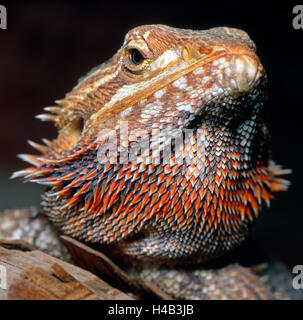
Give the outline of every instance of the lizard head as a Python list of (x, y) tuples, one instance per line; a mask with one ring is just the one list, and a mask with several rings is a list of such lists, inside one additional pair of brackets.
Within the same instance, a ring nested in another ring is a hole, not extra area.
[(95, 139), (102, 128), (117, 129), (123, 121), (128, 121), (129, 128), (169, 128), (190, 126), (193, 121), (208, 113), (221, 116), (226, 121), (230, 121), (243, 112), (243, 105), (248, 106), (243, 100), (251, 98), (256, 105), (256, 96), (260, 94), (260, 82), (264, 83), (265, 76), (263, 68), (255, 52), (255, 45), (244, 31), (236, 29), (223, 27), (202, 31), (196, 31), (172, 28), (164, 25), (148, 25), (135, 28), (128, 32), (122, 46), (110, 60), (93, 69), (88, 75), (80, 79), (78, 84), (62, 100), (56, 101), (59, 105), (45, 108), (50, 113), (38, 115), (39, 120), (54, 121), (58, 130), (58, 137), (51, 142), (46, 140), (46, 147), (29, 142), (45, 154), (57, 157), (66, 155), (66, 151), (89, 140)]

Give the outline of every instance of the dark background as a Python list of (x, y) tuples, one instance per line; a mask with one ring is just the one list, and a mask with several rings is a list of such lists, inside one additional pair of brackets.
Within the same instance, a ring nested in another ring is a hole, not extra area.
[(78, 78), (85, 74), (93, 67), (110, 58), (121, 45), (126, 32), (133, 27), (144, 24), (159, 23), (181, 28), (202, 29), (218, 26), (229, 26), (241, 28), (248, 32), (257, 45), (259, 56), (269, 76), (269, 99), (264, 112), (264, 117), (272, 135), (272, 145), (273, 159), (285, 167), (293, 169), (293, 174), (288, 178), (293, 182), (289, 192), (278, 194), (270, 209), (264, 209), (257, 223), (253, 236), (266, 250), (286, 263), (291, 269), (293, 265), (303, 264), (303, 245), (302, 184), (303, 180), (302, 157), (302, 137), (303, 123), (301, 113), (303, 93), (303, 29), (295, 30), (292, 25), (294, 4), (290, 2), (284, 4), (252, 1), (235, 2), (201, 1), (177, 1), (168, 3), (150, 0), (138, 2), (75, 2), (53, 1), (17, 3), (10, 1), (5, 3), (8, 13), (8, 30), (0, 30), (0, 201), (0, 210), (39, 204), (42, 187), (31, 184), (23, 184), (19, 181), (7, 180), (13, 171), (27, 166), (15, 157), (17, 153), (31, 153), (32, 149), (25, 143), (28, 138), (39, 143), (42, 137), (51, 138), (55, 137), (55, 130), (52, 123), (43, 123), (33, 117), (46, 106), (53, 105), (55, 100), (61, 98), (75, 85)]

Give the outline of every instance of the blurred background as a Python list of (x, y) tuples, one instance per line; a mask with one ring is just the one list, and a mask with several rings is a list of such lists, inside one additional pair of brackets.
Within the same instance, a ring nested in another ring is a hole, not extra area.
[(264, 111), (264, 117), (272, 135), (272, 151), (274, 160), (285, 167), (293, 169), (293, 174), (289, 178), (293, 184), (288, 192), (279, 194), (269, 209), (264, 209), (254, 231), (253, 236), (262, 247), (274, 256), (279, 258), (291, 268), (297, 264), (303, 264), (303, 244), (302, 185), (303, 181), (302, 154), (302, 138), (303, 122), (300, 112), (303, 107), (303, 60), (302, 55), (303, 29), (295, 30), (291, 24), (294, 17), (292, 4), (265, 3), (253, 1), (239, 3), (211, 1), (160, 2), (152, 0), (134, 3), (110, 1), (106, 4), (99, 2), (61, 1), (25, 2), (3, 1), (8, 13), (7, 30), (0, 30), (0, 106), (1, 110), (0, 139), (0, 212), (5, 209), (38, 205), (43, 188), (33, 184), (24, 184), (17, 180), (8, 180), (12, 172), (26, 167), (25, 163), (16, 158), (16, 154), (34, 152), (27, 144), (25, 140), (30, 139), (39, 143), (42, 137), (51, 139), (57, 135), (52, 123), (39, 122), (34, 116), (42, 112), (42, 108), (54, 104), (54, 100), (62, 98), (76, 83), (78, 78), (87, 73), (90, 69), (111, 57), (121, 45), (126, 32), (137, 25), (159, 23), (182, 28), (205, 29), (217, 26), (226, 26), (237, 27), (247, 31), (258, 47), (258, 54), (268, 74), (269, 80), (269, 99)]

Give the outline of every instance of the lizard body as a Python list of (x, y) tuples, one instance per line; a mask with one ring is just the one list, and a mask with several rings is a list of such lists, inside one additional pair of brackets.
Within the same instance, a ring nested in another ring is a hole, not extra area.
[[(263, 202), (269, 204), (274, 192), (287, 189), (288, 181), (276, 177), (287, 172), (271, 161), (269, 150), (269, 134), (260, 114), (266, 97), (267, 78), (263, 67), (256, 53), (256, 46), (244, 31), (230, 28), (215, 28), (203, 31), (184, 30), (161, 25), (150, 25), (135, 28), (128, 33), (121, 48), (109, 61), (97, 67), (79, 81), (77, 86), (53, 107), (46, 108), (50, 113), (37, 116), (42, 120), (54, 121), (58, 129), (58, 137), (52, 141), (45, 140), (45, 145), (32, 144), (42, 155), (21, 155), (22, 159), (32, 164), (30, 168), (15, 173), (12, 177), (22, 177), (26, 180), (47, 185), (42, 204), (43, 210), (54, 223), (65, 233), (82, 241), (112, 246), (123, 255), (163, 261), (202, 262), (226, 253), (243, 242), (258, 214)], [(169, 158), (165, 157), (168, 144), (171, 148)]]

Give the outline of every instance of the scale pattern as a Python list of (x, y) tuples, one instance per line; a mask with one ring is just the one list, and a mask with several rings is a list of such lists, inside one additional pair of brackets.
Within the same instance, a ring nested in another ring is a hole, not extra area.
[[(21, 155), (32, 167), (17, 172), (12, 176), (47, 185), (42, 204), (45, 214), (67, 234), (90, 243), (113, 244), (122, 254), (139, 257), (201, 262), (220, 255), (232, 249), (244, 240), (258, 215), (263, 202), (269, 204), (274, 192), (287, 189), (289, 183), (278, 176), (289, 172), (271, 162), (268, 145), (269, 135), (260, 115), (266, 96), (266, 74), (255, 52), (255, 45), (244, 31), (228, 28), (216, 28), (204, 31), (182, 30), (159, 25), (137, 27), (127, 34), (123, 45), (112, 59), (91, 71), (63, 100), (57, 101), (58, 105), (46, 108), (49, 114), (38, 115), (40, 119), (54, 121), (58, 129), (58, 137), (52, 141), (44, 140), (45, 146), (30, 142), (32, 146), (40, 151), (42, 155)], [(167, 145), (171, 148), (171, 155), (166, 157)], [(131, 154), (134, 158), (124, 158)]]

